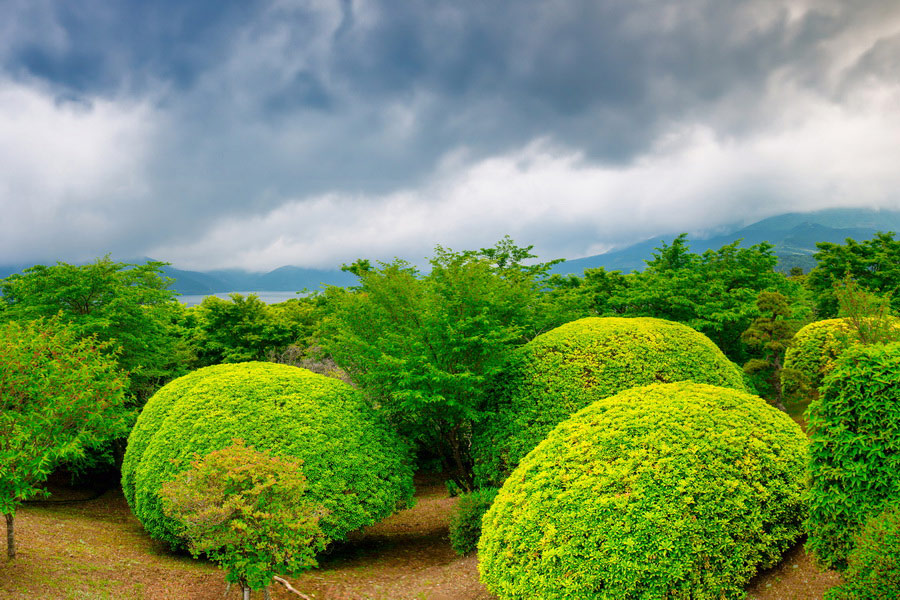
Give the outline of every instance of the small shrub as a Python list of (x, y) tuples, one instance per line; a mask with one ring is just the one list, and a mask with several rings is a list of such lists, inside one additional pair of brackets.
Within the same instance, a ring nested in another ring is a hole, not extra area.
[(843, 353), (836, 361), (832, 373), (827, 377), (820, 397), (811, 404), (807, 413), (811, 432), (809, 514), (807, 529), (809, 534), (808, 547), (825, 567), (843, 569), (854, 537), (867, 518), (881, 511), (887, 502), (900, 496), (900, 343), (880, 346), (856, 346)]
[(882, 600), (897, 597), (900, 592), (900, 507), (894, 505), (868, 521), (855, 541), (854, 547), (848, 558), (848, 569), (843, 573), (844, 584), (828, 591), (825, 596), (826, 600)]
[(252, 362), (206, 367), (167, 384), (149, 400), (132, 431), (122, 468), (122, 488), (133, 512), (152, 536), (177, 546), (182, 543), (176, 522), (164, 515), (158, 492), (163, 484), (187, 469), (196, 454), (203, 456), (229, 445), (236, 437), (259, 450), (300, 460), (309, 483), (309, 500), (325, 509), (319, 523), (327, 540), (341, 540), (348, 532), (376, 522), (409, 503), (413, 492), (411, 463), (407, 447), (366, 403), (360, 393), (345, 383), (292, 366)]
[(577, 320), (540, 335), (521, 348), (495, 393), (497, 400), (492, 412), (477, 428), (473, 445), (477, 480), (481, 485), (500, 484), (525, 455), (530, 451), (560, 422), (592, 402), (632, 387), (658, 383), (691, 381), (744, 390), (743, 373), (707, 337), (683, 324), (652, 318), (595, 318)]
[(450, 541), (453, 548), (458, 554), (463, 555), (473, 552), (476, 548), (482, 529), (482, 518), (496, 497), (499, 488), (489, 487), (461, 495), (455, 508), (450, 517)]
[(501, 599), (632, 600), (714, 600), (743, 597), (745, 584), (759, 569), (773, 565), (801, 533), (807, 439), (796, 423), (760, 398), (739, 391), (693, 383), (673, 383), (634, 388), (596, 402), (558, 425), (521, 463), (504, 484), (484, 519), (478, 548), (480, 577), (489, 590)]
[(307, 497), (307, 481), (302, 473), (300, 461), (272, 456), (247, 447), (238, 439), (231, 446), (194, 460), (189, 468), (162, 486), (160, 493), (165, 514), (177, 522), (193, 556), (205, 555), (226, 570), (226, 581), (252, 589), (263, 589), (270, 585), (275, 575), (292, 575), (316, 565), (315, 554), (324, 548), (325, 539), (318, 522), (324, 511)]

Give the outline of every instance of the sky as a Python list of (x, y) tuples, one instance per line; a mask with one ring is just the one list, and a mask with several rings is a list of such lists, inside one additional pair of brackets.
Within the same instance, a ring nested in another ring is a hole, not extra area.
[(701, 235), (786, 212), (842, 207), (900, 208), (900, 3), (895, 0), (277, 0), (58, 0), (3, 0), (0, 4), (0, 265), (87, 261), (110, 252), (115, 257), (152, 257), (188, 269), (241, 268), (261, 272), (285, 265), (330, 269), (359, 258), (422, 260), (438, 245), (459, 250), (489, 247), (507, 234), (545, 259), (591, 255), (675, 231)]

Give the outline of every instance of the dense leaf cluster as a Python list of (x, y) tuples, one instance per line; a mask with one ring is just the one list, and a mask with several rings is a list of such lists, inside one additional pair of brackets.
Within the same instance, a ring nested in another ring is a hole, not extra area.
[(275, 575), (294, 574), (317, 565), (315, 554), (325, 548), (326, 540), (318, 523), (325, 510), (311, 502), (307, 496), (308, 482), (302, 471), (302, 461), (270, 455), (245, 446), (239, 439), (231, 445), (194, 460), (189, 468), (162, 486), (160, 493), (165, 514), (176, 521), (191, 553), (195, 556), (205, 555), (226, 570), (226, 580), (253, 589), (267, 588)]
[(522, 598), (585, 600), (673, 599), (712, 600), (743, 597), (743, 587), (759, 568), (770, 567), (801, 533), (806, 436), (791, 419), (759, 398), (740, 391), (693, 383), (674, 383), (634, 388), (592, 404), (561, 424), (512, 472), (483, 521), (483, 533), (478, 547), (482, 582), (503, 600)]
[(159, 497), (161, 486), (189, 467), (196, 454), (203, 456), (227, 446), (236, 436), (258, 450), (303, 461), (303, 471), (309, 482), (308, 499), (325, 511), (319, 522), (326, 540), (341, 539), (349, 532), (377, 521), (409, 502), (412, 495), (412, 468), (403, 443), (363, 401), (361, 394), (345, 383), (292, 366), (253, 362), (203, 368), (166, 385), (147, 403), (131, 434), (122, 470), (123, 491), (133, 511), (152, 536), (178, 546), (181, 542), (178, 525), (164, 514)]
[(854, 541), (854, 547), (848, 558), (848, 567), (842, 575), (843, 584), (831, 589), (826, 593), (825, 600), (878, 600), (896, 597), (900, 588), (900, 506), (895, 504), (868, 520)]
[(812, 402), (807, 413), (811, 429), (810, 492), (810, 511), (807, 526), (809, 537), (808, 546), (825, 566), (843, 568), (852, 547), (853, 538), (867, 518), (881, 511), (886, 503), (900, 497), (900, 343), (886, 345), (856, 346), (845, 351), (835, 362), (833, 370), (826, 378), (820, 397)]
[(476, 471), (481, 484), (502, 483), (506, 476), (557, 424), (591, 403), (632, 387), (662, 382), (693, 381), (744, 390), (743, 378), (739, 369), (705, 336), (682, 324), (651, 318), (591, 317), (568, 323), (537, 337), (520, 349), (495, 390), (495, 404), (478, 426), (473, 449), (477, 460)]
[[(104, 353), (104, 345), (93, 338), (81, 338), (76, 330), (55, 319), (5, 323), (0, 326), (0, 514), (9, 515), (9, 523), (18, 504), (41, 492), (43, 482), (59, 464), (84, 454), (86, 448), (126, 433), (131, 422), (129, 413), (124, 409), (126, 380), (116, 369), (115, 361)], [(7, 550), (12, 556), (15, 552), (12, 546)]]

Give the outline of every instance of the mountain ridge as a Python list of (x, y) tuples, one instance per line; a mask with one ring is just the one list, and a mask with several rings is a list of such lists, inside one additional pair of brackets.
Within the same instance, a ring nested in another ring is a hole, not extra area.
[[(744, 226), (734, 226), (732, 230), (706, 237), (688, 238), (691, 251), (699, 254), (710, 249), (716, 250), (741, 238), (743, 248), (766, 241), (773, 243), (779, 260), (778, 269), (786, 272), (796, 265), (807, 271), (815, 265), (816, 242), (844, 243), (847, 238), (863, 241), (871, 238), (879, 231), (900, 231), (900, 211), (844, 208), (776, 215)], [(313, 269), (287, 265), (264, 273), (251, 272), (239, 269), (221, 269), (206, 271), (189, 271), (168, 264), (162, 270), (165, 275), (174, 279), (173, 289), (183, 295), (211, 295), (246, 290), (281, 292), (318, 289), (323, 285), (349, 286), (356, 283), (355, 275), (337, 269)], [(663, 240), (669, 244), (681, 232), (672, 232), (655, 236), (627, 247), (596, 255), (567, 260), (553, 268), (553, 273), (581, 275), (586, 268), (602, 268), (627, 272), (643, 269)], [(0, 278), (19, 272), (32, 265), (0, 265)], [(153, 259), (144, 258), (121, 262), (138, 263)]]

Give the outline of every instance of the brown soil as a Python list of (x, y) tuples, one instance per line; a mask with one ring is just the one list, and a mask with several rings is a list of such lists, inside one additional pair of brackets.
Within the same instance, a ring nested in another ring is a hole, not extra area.
[[(19, 557), (11, 563), (0, 560), (0, 598), (12, 600), (216, 600), (224, 598), (224, 576), (213, 564), (170, 553), (163, 545), (151, 540), (131, 513), (120, 491), (110, 491), (97, 498), (68, 503), (29, 504), (19, 509), (16, 522)], [(290, 580), (295, 587), (316, 600), (489, 600), (493, 598), (478, 581), (477, 557), (457, 557), (449, 546), (447, 522), (455, 500), (447, 497), (445, 488), (436, 479), (418, 479), (417, 505), (353, 536), (349, 540), (320, 559), (320, 567)], [(747, 589), (749, 600), (819, 600), (827, 588), (838, 582), (837, 574), (818, 571), (798, 544), (779, 566), (755, 578)], [(277, 600), (298, 598), (281, 588), (273, 586), (272, 597)], [(75, 499), (71, 490), (56, 489), (54, 500)], [(227, 598), (240, 599), (239, 590), (233, 588)]]

